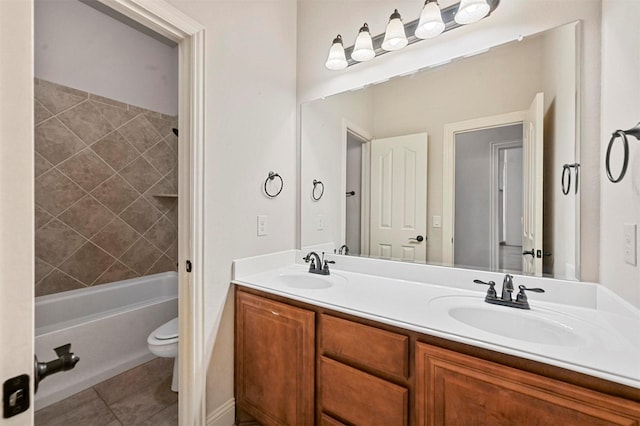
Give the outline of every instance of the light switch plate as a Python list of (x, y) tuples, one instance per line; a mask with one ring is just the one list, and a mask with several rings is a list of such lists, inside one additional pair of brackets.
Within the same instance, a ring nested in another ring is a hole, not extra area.
[(260, 236), (265, 236), (268, 234), (267, 229), (267, 216), (265, 215), (258, 215), (257, 218), (257, 235)]
[(625, 262), (636, 267), (637, 263), (637, 224), (624, 223), (624, 258)]
[(324, 219), (323, 215), (318, 215), (317, 218), (317, 230), (320, 231), (324, 230)]
[(435, 228), (441, 228), (441, 216), (435, 215), (434, 215), (432, 219), (432, 227)]

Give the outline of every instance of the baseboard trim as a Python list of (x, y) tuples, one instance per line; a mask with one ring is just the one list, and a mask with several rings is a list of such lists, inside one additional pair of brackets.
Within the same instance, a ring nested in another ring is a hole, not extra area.
[(235, 399), (231, 398), (208, 415), (206, 422), (207, 426), (233, 426), (235, 422)]

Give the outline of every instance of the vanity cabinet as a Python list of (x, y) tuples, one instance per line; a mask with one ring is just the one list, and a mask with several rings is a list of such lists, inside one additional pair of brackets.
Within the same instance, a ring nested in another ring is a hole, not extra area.
[(318, 425), (322, 426), (359, 425), (375, 426), (412, 425), (640, 425), (640, 390), (556, 367), (379, 323), (251, 289), (238, 287), (236, 293), (236, 412), (248, 414), (264, 425)]
[(409, 391), (407, 386), (409, 354), (409, 340), (408, 336), (390, 332), (366, 325), (322, 313), (319, 317), (319, 346), (320, 350), (318, 382), (318, 409), (323, 415), (336, 417), (350, 424), (400, 426), (407, 425), (409, 420)]
[(418, 426), (437, 425), (552, 425), (640, 425), (640, 406), (635, 403), (548, 378), (423, 343), (416, 343), (416, 410)]
[(292, 306), (243, 292), (236, 292), (236, 406), (245, 411), (263, 425), (314, 425), (315, 365), (315, 312)]

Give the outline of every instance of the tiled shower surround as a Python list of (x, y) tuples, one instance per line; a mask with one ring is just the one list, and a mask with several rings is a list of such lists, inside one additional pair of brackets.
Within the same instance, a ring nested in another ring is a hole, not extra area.
[(176, 118), (41, 80), (35, 81), (35, 296), (54, 293), (177, 269), (177, 138), (171, 130), (178, 125)]

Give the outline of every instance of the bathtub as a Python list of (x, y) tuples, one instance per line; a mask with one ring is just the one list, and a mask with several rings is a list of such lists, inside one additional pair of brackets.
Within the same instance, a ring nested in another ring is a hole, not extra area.
[(178, 315), (178, 276), (176, 272), (166, 272), (159, 274), (55, 294), (37, 297), (35, 301), (35, 352), (40, 362), (47, 362), (57, 357), (53, 349), (67, 343), (72, 343), (71, 350), (81, 359), (74, 369), (49, 376), (40, 382), (35, 399), (35, 408), (39, 409), (56, 402), (154, 358), (147, 348), (147, 337), (154, 329)]

